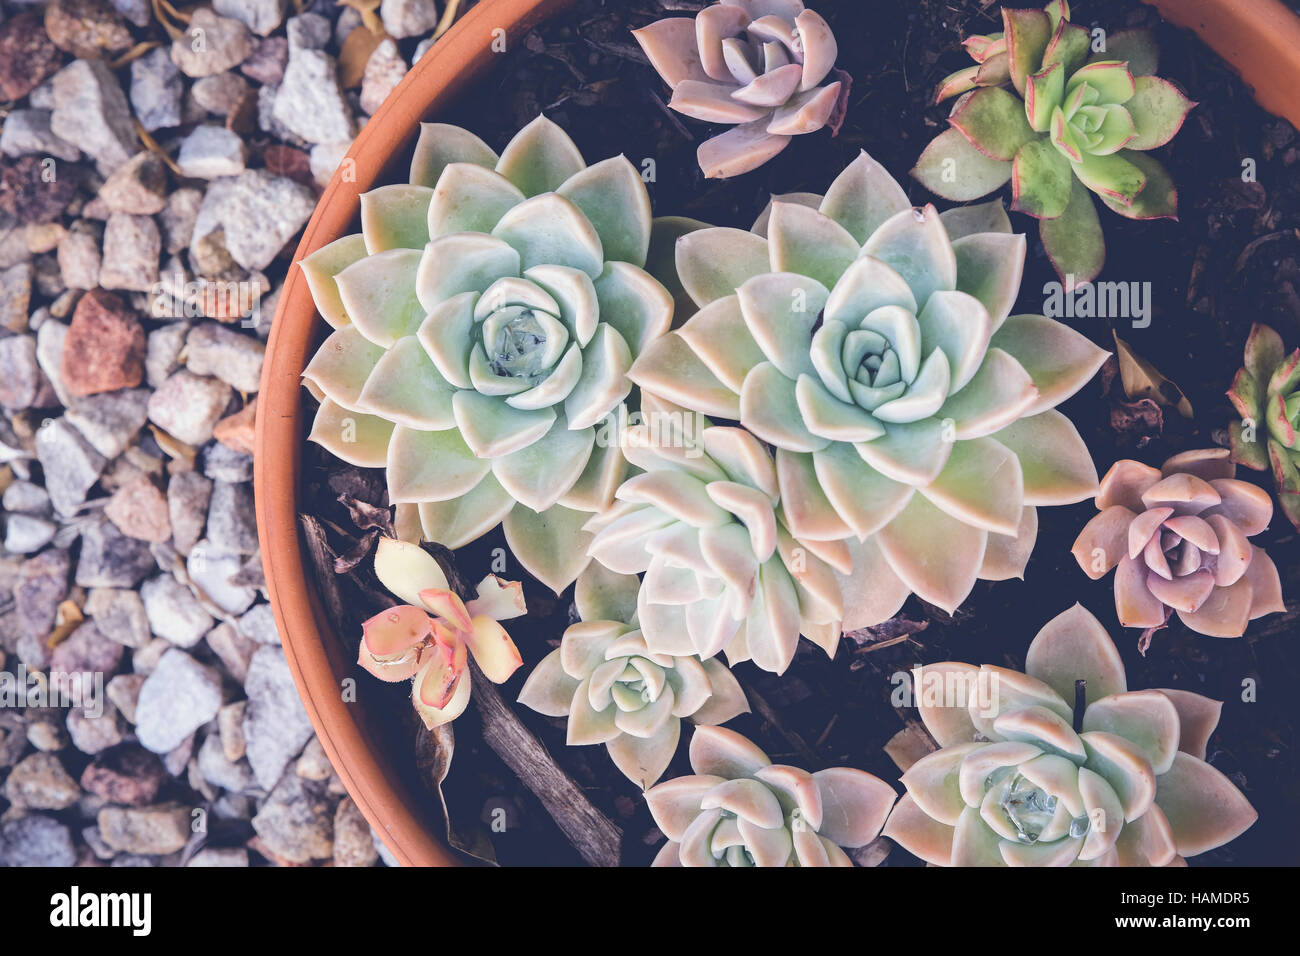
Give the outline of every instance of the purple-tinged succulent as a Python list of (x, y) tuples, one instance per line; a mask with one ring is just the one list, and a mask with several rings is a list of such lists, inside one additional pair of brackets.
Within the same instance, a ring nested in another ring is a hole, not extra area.
[(1057, 272), (1067, 284), (1089, 282), (1100, 272), (1105, 259), (1105, 242), (1090, 191), (1115, 212), (1130, 219), (1177, 218), (1177, 192), (1167, 170), (1147, 152), (1171, 141), (1194, 104), (1172, 83), (1155, 76), (1158, 52), (1148, 30), (1123, 31), (1106, 38), (1104, 52), (1093, 52), (1091, 33), (1071, 20), (1066, 0), (1052, 0), (1044, 10), (1002, 9), (1004, 32), (967, 38), (963, 44), (977, 64), (950, 75), (939, 85), (938, 102), (958, 95), (948, 119), (951, 127), (927, 145), (912, 173), (928, 189), (951, 200), (964, 201), (986, 195), (1011, 180), (1014, 210), (1039, 218), (1042, 242)]
[(1206, 743), (1217, 725), (1222, 704), (1196, 693), (1173, 689), (1129, 691), (1122, 659), (1096, 617), (1077, 604), (1042, 627), (1028, 649), (1024, 674), (997, 666), (945, 662), (916, 668), (913, 679), (921, 720), (941, 748), (902, 768), (905, 791), (884, 827), (884, 834), (930, 864), (945, 866), (1167, 866), (1233, 841), (1256, 821), (1257, 812), (1229, 779), (1206, 761)]
[(1124, 626), (1152, 629), (1164, 626), (1173, 611), (1191, 630), (1213, 637), (1240, 637), (1252, 619), (1284, 610), (1277, 567), (1265, 552), (1247, 539), (1267, 528), (1273, 512), (1270, 496), (1257, 486), (1238, 479), (1227, 449), (1215, 448), (1182, 453), (1167, 460), (1159, 470), (1130, 459), (1117, 462), (1102, 479), (1095, 501), (1100, 513), (1086, 525), (1072, 548), (1080, 567), (1094, 580), (1116, 568), (1114, 587), (1117, 615)]
[(671, 108), (693, 118), (711, 123), (734, 124), (735, 128), (705, 141), (698, 149), (699, 165), (708, 178), (728, 178), (750, 171), (780, 153), (795, 135), (810, 133), (828, 125), (837, 128), (847, 84), (842, 79), (827, 83), (839, 50), (827, 21), (799, 0), (721, 0), (692, 17), (667, 18), (632, 32), (657, 72), (672, 89)]

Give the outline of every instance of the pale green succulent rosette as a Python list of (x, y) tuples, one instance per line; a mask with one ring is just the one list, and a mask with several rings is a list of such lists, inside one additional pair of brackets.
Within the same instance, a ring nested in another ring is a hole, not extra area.
[(865, 846), (878, 836), (897, 795), (889, 784), (864, 771), (847, 767), (833, 767), (811, 773), (798, 767), (776, 764), (757, 745), (738, 733), (719, 727), (698, 727), (690, 742), (690, 761), (694, 774), (662, 782), (645, 793), (654, 822), (669, 839), (652, 864), (657, 867), (853, 867), (846, 850)]
[(520, 702), (546, 716), (567, 717), (567, 744), (575, 745), (603, 744), (621, 773), (643, 789), (652, 786), (666, 770), (678, 746), (683, 718), (699, 725), (721, 724), (749, 710), (744, 694), (732, 673), (716, 660), (701, 660), (696, 656), (657, 653), (649, 649), (637, 621), (637, 597), (640, 585), (637, 577), (613, 573), (593, 561), (578, 578), (575, 599), (580, 620), (566, 629), (559, 647), (542, 659), (530, 674), (519, 695)]
[(1228, 777), (1206, 762), (1206, 745), (1219, 720), (1222, 704), (1199, 694), (1173, 689), (1130, 691), (1121, 657), (1098, 620), (1079, 604), (1048, 622), (1029, 646), (1024, 673), (993, 666), (946, 662), (917, 668), (913, 684), (920, 717), (940, 748), (903, 769), (904, 794), (882, 832), (919, 858), (939, 866), (1168, 866), (1232, 841), (1256, 821), (1256, 811)]
[(621, 155), (588, 167), (573, 142), (558, 126), (541, 116), (515, 136), (499, 156), (471, 133), (451, 125), (423, 124), (408, 183), (381, 187), (362, 196), (362, 233), (335, 241), (300, 262), (321, 314), (334, 329), (303, 374), (321, 402), (310, 437), (344, 460), (363, 467), (386, 467), (390, 502), (417, 510), (423, 536), (454, 550), (502, 523), (513, 553), (533, 575), (558, 592), (573, 581), (586, 563), (586, 518), (608, 504), (627, 467), (614, 442), (597, 443), (596, 434), (631, 390), (626, 371), (648, 344), (670, 327), (673, 305), (670, 293), (644, 270), (651, 228), (649, 197), (639, 173)]
[(620, 485), (614, 505), (592, 519), (587, 526), (594, 534), (589, 553), (602, 565), (623, 575), (644, 574), (637, 600), (637, 614), (644, 641), (652, 653), (696, 656), (706, 660), (724, 651), (730, 665), (750, 659), (760, 668), (780, 674), (789, 666), (802, 633), (832, 656), (841, 635), (844, 606), (839, 577), (852, 571), (852, 553), (844, 542), (801, 543), (790, 534), (781, 504), (775, 461), (761, 442), (745, 429), (712, 425), (653, 397), (642, 402), (651, 421), (628, 426), (623, 435), (625, 456), (641, 471)]
[(733, 420), (773, 448), (786, 529), (801, 543), (853, 541), (853, 581), (870, 581), (870, 593), (846, 599), (845, 629), (875, 624), (895, 614), (910, 591), (950, 612), (960, 605), (978, 578), (998, 580), (1021, 575), (1036, 536), (1036, 508), (1089, 499), (1098, 487), (1096, 469), (1074, 425), (1054, 407), (1078, 390), (1098, 369), (1108, 354), (1065, 325), (1039, 315), (1012, 315), (1025, 257), (1025, 237), (1013, 234), (1000, 202), (937, 213), (933, 206), (913, 209), (899, 184), (864, 152), (837, 178), (823, 198), (809, 193), (776, 198), (752, 231), (711, 227), (685, 233), (676, 243), (676, 275), (700, 310), (645, 351), (628, 374), (644, 390), (715, 418)]

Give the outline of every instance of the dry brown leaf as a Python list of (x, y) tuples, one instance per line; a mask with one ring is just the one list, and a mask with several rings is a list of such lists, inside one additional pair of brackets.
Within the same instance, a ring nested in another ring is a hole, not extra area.
[(181, 169), (172, 157), (166, 152), (140, 123), (137, 119), (133, 120), (136, 131), (146, 149), (157, 154), (174, 173), (181, 176)]
[(151, 6), (154, 17), (173, 40), (181, 39), (186, 31), (177, 23), (187, 25), (190, 20), (190, 13), (183, 14), (178, 11), (166, 0), (151, 0)]
[(1175, 408), (1184, 418), (1191, 419), (1193, 415), (1192, 405), (1178, 385), (1166, 377), (1149, 362), (1134, 352), (1130, 346), (1113, 332), (1119, 366), (1119, 373), (1124, 392), (1129, 399), (1135, 401), (1146, 397), (1160, 405)]
[(444, 9), (443, 14), (430, 38), (431, 41), (435, 41), (447, 31), (455, 20), (460, 4), (460, 0), (448, 0)]
[(376, 11), (379, 9), (381, 0), (337, 0), (338, 5), (354, 8), (361, 16), (363, 25), (373, 33), (381, 37), (387, 36), (381, 20)]
[(67, 599), (58, 605), (56, 619), (56, 626), (47, 639), (47, 647), (52, 649), (65, 640), (85, 621), (81, 608), (73, 600)]
[(145, 54), (160, 46), (162, 42), (155, 40), (138, 43), (109, 64), (111, 70), (117, 70), (128, 65)]
[(384, 33), (377, 34), (363, 25), (354, 28), (345, 39), (341, 47), (338, 59), (340, 83), (344, 89), (352, 89), (360, 86), (369, 57), (386, 37)]

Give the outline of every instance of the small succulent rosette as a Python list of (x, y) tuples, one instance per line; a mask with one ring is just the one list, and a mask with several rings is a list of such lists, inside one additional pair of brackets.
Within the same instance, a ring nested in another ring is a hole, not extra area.
[(1055, 0), (1043, 10), (1002, 9), (1004, 32), (967, 38), (963, 45), (977, 64), (952, 74), (939, 85), (938, 102), (959, 95), (949, 117), (950, 127), (925, 148), (912, 174), (931, 191), (951, 200), (966, 201), (985, 195), (1012, 181), (1013, 209), (1039, 219), (1041, 240), (1056, 270), (1067, 284), (1090, 282), (1100, 271), (1105, 259), (1105, 242), (1091, 192), (1112, 210), (1129, 219), (1176, 218), (1178, 194), (1166, 169), (1147, 152), (1166, 144), (1176, 135), (1193, 103), (1173, 84), (1154, 75), (1159, 53), (1148, 30), (1119, 31), (1106, 38), (1103, 52), (1093, 52), (1091, 31), (1071, 22), (1068, 2)]
[(683, 718), (699, 725), (721, 724), (749, 710), (743, 691), (727, 667), (714, 660), (700, 660), (697, 656), (654, 653), (649, 649), (637, 623), (638, 578), (615, 573), (591, 562), (577, 581), (575, 599), (580, 620), (565, 630), (560, 646), (542, 659), (530, 674), (519, 696), (519, 702), (549, 717), (567, 717), (567, 743), (572, 746), (604, 744), (615, 765), (631, 781), (644, 789), (653, 785), (666, 770), (678, 746)]
[(1168, 866), (1230, 842), (1251, 826), (1258, 815), (1234, 784), (1205, 760), (1206, 744), (1218, 723), (1221, 703), (1183, 690), (1128, 691), (1122, 659), (1098, 620), (1077, 604), (1048, 623), (1029, 645), (1024, 674), (996, 666), (948, 662), (916, 668), (913, 681), (920, 717), (940, 748), (903, 769), (905, 792), (890, 816), (883, 833), (926, 862), (942, 866)]
[(756, 866), (854, 866), (845, 850), (863, 847), (878, 836), (897, 795), (890, 785), (867, 772), (843, 766), (811, 773), (793, 766), (774, 764), (762, 750), (739, 733), (718, 727), (696, 727), (688, 750), (694, 775), (675, 778), (656, 785), (645, 796), (656, 825), (669, 839), (654, 861), (655, 866), (751, 867)]
[(308, 386), (321, 400), (310, 437), (344, 460), (363, 467), (386, 467), (390, 502), (417, 506), (424, 538), (457, 549), (502, 523), (513, 553), (532, 574), (558, 592), (574, 580), (587, 559), (582, 523), (608, 503), (625, 470), (615, 442), (598, 443), (595, 435), (632, 388), (625, 375), (633, 360), (671, 323), (673, 299), (644, 269), (652, 224), (648, 196), (640, 175), (623, 156), (589, 166), (560, 127), (541, 116), (518, 133), (499, 156), (467, 130), (442, 124), (423, 124), (407, 184), (383, 186), (361, 197), (362, 233), (334, 241), (300, 262), (322, 317), (334, 328), (303, 374)]
[(1230, 425), (1232, 461), (1256, 470), (1272, 469), (1277, 498), (1283, 512), (1295, 527), (1300, 531), (1300, 348), (1287, 355), (1280, 335), (1267, 325), (1253, 324), (1245, 348), (1245, 365), (1237, 372), (1228, 395), (1242, 419)]
[(637, 616), (646, 645), (655, 653), (710, 658), (725, 651), (730, 666), (749, 659), (764, 670), (782, 674), (790, 664), (802, 633), (833, 657), (846, 613), (839, 580), (852, 572), (852, 555), (844, 542), (799, 542), (792, 537), (782, 506), (774, 458), (760, 441), (744, 428), (710, 425), (707, 420), (653, 397), (646, 397), (647, 421), (628, 426), (623, 432), (624, 454), (640, 471), (617, 489), (615, 504), (587, 524), (594, 536), (589, 549), (596, 562), (621, 574), (645, 576), (637, 598)]
[(735, 422), (775, 449), (777, 488), (788, 533), (811, 549), (815, 542), (844, 542), (853, 554), (852, 580), (871, 584), (842, 621), (846, 630), (871, 625), (893, 616), (911, 592), (952, 613), (980, 579), (1000, 580), (1021, 575), (1037, 535), (1037, 506), (1074, 503), (1094, 495), (1097, 477), (1089, 452), (1072, 422), (1055, 408), (1093, 376), (1108, 354), (1066, 325), (1040, 315), (1010, 315), (1019, 291), (1026, 247), (997, 202), (938, 213), (933, 206), (913, 209), (902, 187), (864, 152), (832, 184), (826, 195), (778, 195), (753, 229), (698, 228), (676, 241), (675, 274), (699, 310), (647, 348), (628, 374), (641, 389), (696, 412)]
[(1115, 568), (1114, 592), (1118, 618), (1123, 626), (1150, 629), (1163, 627), (1173, 611), (1193, 631), (1213, 637), (1241, 637), (1250, 621), (1284, 609), (1278, 570), (1268, 554), (1247, 540), (1268, 527), (1274, 507), (1267, 492), (1238, 478), (1227, 449), (1215, 448), (1182, 453), (1167, 460), (1159, 470), (1133, 460), (1120, 460), (1105, 474), (1095, 500), (1099, 512), (1080, 533), (1072, 550), (1081, 568), (1095, 581)]
[(418, 545), (380, 537), (375, 559), (375, 572), (385, 587), (407, 603), (384, 610), (364, 622), (357, 663), (377, 678), (387, 682), (412, 681), (412, 699), (415, 710), (429, 730), (453, 720), (464, 712), (472, 692), (467, 660), (470, 653), (486, 678), (501, 684), (523, 663), (518, 649), (499, 622), (527, 613), (520, 583), (503, 581), (489, 573), (478, 586), (476, 599), (464, 603), (451, 588), (438, 562)]
[(707, 140), (698, 149), (698, 163), (708, 179), (734, 177), (760, 166), (786, 147), (793, 136), (814, 132), (829, 124), (834, 131), (842, 117), (847, 78), (828, 82), (838, 54), (837, 42), (826, 20), (798, 0), (721, 0), (692, 17), (665, 18), (633, 32), (654, 69), (673, 90), (669, 108), (704, 122), (735, 125), (733, 129)]

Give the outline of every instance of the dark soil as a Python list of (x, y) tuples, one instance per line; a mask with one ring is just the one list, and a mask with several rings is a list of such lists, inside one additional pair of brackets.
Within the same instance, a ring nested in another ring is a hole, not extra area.
[[(1300, 863), (1295, 810), (1300, 801), (1295, 732), (1300, 704), (1300, 649), (1295, 640), (1300, 561), (1296, 534), (1279, 512), (1270, 529), (1255, 539), (1277, 561), (1293, 611), (1255, 622), (1242, 640), (1218, 640), (1195, 635), (1176, 620), (1156, 635), (1145, 658), (1136, 648), (1138, 633), (1118, 627), (1109, 577), (1091, 583), (1068, 552), (1094, 506), (1041, 509), (1038, 543), (1023, 582), (979, 583), (955, 619), (911, 597), (894, 629), (902, 639), (860, 644), (846, 637), (833, 660), (806, 642), (780, 679), (746, 664), (735, 668), (756, 712), (728, 724), (765, 747), (774, 760), (807, 767), (857, 766), (896, 782), (898, 773), (881, 748), (911, 714), (890, 704), (899, 676), (917, 663), (952, 659), (1022, 668), (1026, 648), (1040, 626), (1078, 600), (1100, 618), (1124, 653), (1130, 688), (1173, 687), (1196, 691), (1226, 702), (1208, 759), (1238, 784), (1259, 811), (1260, 822), (1230, 845), (1195, 858), (1192, 865), (1263, 865)], [(1252, 321), (1269, 322), (1291, 346), (1300, 345), (1300, 178), (1300, 140), (1290, 125), (1259, 110), (1238, 78), (1192, 35), (1162, 24), (1149, 8), (1128, 0), (1075, 3), (1074, 21), (1111, 30), (1134, 25), (1155, 26), (1163, 52), (1160, 75), (1178, 82), (1199, 105), (1173, 143), (1159, 152), (1179, 185), (1181, 221), (1132, 222), (1101, 210), (1109, 255), (1100, 279), (1149, 282), (1153, 306), (1150, 326), (1133, 329), (1129, 320), (1075, 319), (1073, 325), (1109, 349), (1112, 328), (1184, 389), (1196, 412), (1190, 421), (1169, 409), (1143, 415), (1104, 394), (1101, 376), (1063, 407), (1086, 439), (1101, 473), (1118, 458), (1133, 457), (1157, 465), (1173, 452), (1222, 442), (1233, 412), (1225, 397)], [(637, 165), (652, 158), (657, 178), (649, 186), (656, 213), (690, 215), (716, 224), (748, 227), (773, 193), (823, 190), (863, 148), (899, 177), (917, 204), (935, 200), (905, 175), (924, 146), (943, 127), (947, 109), (930, 105), (937, 80), (969, 62), (958, 44), (964, 35), (1000, 30), (997, 6), (973, 0), (822, 0), (815, 4), (840, 37), (840, 66), (854, 78), (847, 119), (837, 138), (823, 132), (801, 137), (765, 168), (728, 182), (703, 181), (694, 150), (713, 130), (666, 110), (667, 91), (641, 55), (628, 30), (702, 5), (674, 0), (582, 0), (509, 51), (444, 120), (469, 127), (498, 149), (540, 110), (565, 127), (591, 162), (622, 151)], [(568, 864), (580, 861), (536, 799), (481, 741), (474, 707), (455, 723), (456, 751), (446, 789), (455, 830), (489, 836), (497, 861), (510, 864)], [(618, 773), (601, 747), (566, 748), (562, 723), (519, 708), (520, 717), (624, 832), (624, 864), (648, 863), (661, 841), (637, 789)], [(501, 691), (512, 701), (530, 667), (554, 645), (570, 619), (571, 593), (557, 599), (508, 559), (505, 576), (525, 578), (531, 616), (510, 626), (527, 664)], [(334, 498), (343, 490), (382, 502), (382, 476), (356, 472), (309, 445), (305, 474), (306, 506), (342, 531), (356, 530)], [(1043, 312), (1045, 283), (1055, 280), (1030, 219), (1012, 215), (1016, 230), (1029, 232), (1029, 257), (1018, 312)], [(416, 774), (411, 746), (413, 719), (403, 686), (385, 687), (357, 670), (362, 694), (383, 693), (392, 714), (392, 745)], [(366, 565), (338, 579), (347, 608), (337, 636), (353, 655), (363, 619), (377, 609), (375, 593), (357, 589)], [(497, 531), (455, 555), (467, 578), (478, 580), (504, 541)], [(684, 744), (665, 778), (689, 772)], [(485, 827), (497, 807), (506, 809), (504, 834)], [(895, 846), (885, 865), (919, 863)], [(352, 539), (330, 530), (334, 549), (346, 552)], [(1243, 181), (1243, 164), (1254, 166), (1255, 181)], [(1271, 487), (1267, 474), (1241, 474)]]

